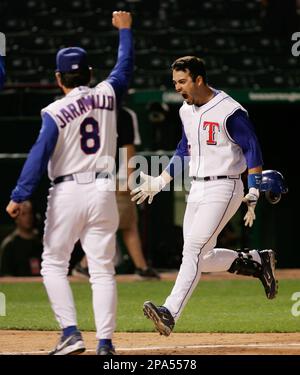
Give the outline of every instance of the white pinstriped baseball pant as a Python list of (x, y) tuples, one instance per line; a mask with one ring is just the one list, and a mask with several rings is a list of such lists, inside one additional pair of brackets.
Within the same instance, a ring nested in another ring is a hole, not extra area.
[(237, 256), (236, 251), (225, 249), (214, 248), (217, 242), (217, 237), (227, 223), (237, 211), (242, 201), (243, 195), (243, 182), (239, 179), (221, 179), (223, 180), (203, 181), (193, 181), (189, 196), (185, 213), (183, 227), (184, 243), (182, 263), (174, 286), (164, 305), (171, 313), (176, 321), (179, 317), (184, 307), (198, 283), (201, 276), (201, 272), (210, 272), (227, 271)]
[(72, 293), (67, 276), (70, 257), (75, 243), (79, 238), (86, 254), (88, 263), (93, 297), (93, 305), (96, 327), (96, 338), (101, 339), (111, 339), (115, 328), (115, 321), (117, 297), (116, 293), (115, 272), (113, 261), (115, 253), (115, 235), (118, 225), (118, 213), (114, 191), (106, 191), (105, 185), (110, 182), (106, 179), (101, 178), (91, 183), (85, 184), (79, 184), (74, 181), (60, 183), (51, 188), (48, 198), (48, 203), (45, 226), (43, 259), (41, 272), (51, 305), (57, 320), (61, 328), (77, 325), (77, 317)]

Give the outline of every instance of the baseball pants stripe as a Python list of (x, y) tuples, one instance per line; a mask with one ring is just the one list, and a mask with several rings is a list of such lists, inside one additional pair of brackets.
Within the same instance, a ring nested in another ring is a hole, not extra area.
[(193, 291), (197, 285), (201, 275), (201, 271), (227, 271), (237, 255), (235, 251), (224, 249), (214, 249), (216, 244), (218, 235), (227, 223), (236, 212), (241, 204), (243, 196), (243, 185), (241, 180), (216, 180), (218, 181), (196, 182), (193, 183), (189, 196), (184, 219), (184, 237), (183, 260), (174, 286), (171, 293), (164, 304), (172, 314), (175, 320), (177, 320)]

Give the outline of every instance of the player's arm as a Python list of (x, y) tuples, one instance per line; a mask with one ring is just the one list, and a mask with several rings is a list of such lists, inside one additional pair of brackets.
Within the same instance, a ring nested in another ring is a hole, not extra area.
[(134, 144), (126, 144), (125, 146), (127, 150), (127, 159), (126, 163), (127, 167), (127, 174), (128, 178), (134, 172), (134, 168), (130, 166), (130, 165), (129, 161), (135, 156), (135, 152), (136, 153)]
[(1, 90), (4, 84), (5, 78), (5, 74), (4, 57), (2, 56), (0, 56), (0, 90)]
[(226, 122), (226, 128), (232, 140), (238, 144), (241, 148), (245, 157), (248, 169), (248, 188), (249, 190), (243, 200), (248, 205), (248, 210), (244, 218), (246, 226), (252, 226), (255, 219), (255, 215), (254, 210), (259, 197), (259, 191), (262, 178), (262, 165), (263, 163), (261, 150), (253, 125), (245, 112), (241, 110), (237, 110), (234, 114), (229, 117)]
[(118, 175), (118, 185), (119, 183), (118, 189), (119, 193), (123, 193), (128, 194), (128, 190), (130, 190), (130, 186), (131, 186), (130, 182), (131, 180), (130, 175), (134, 172), (134, 168), (129, 165), (131, 165), (130, 161), (135, 155), (135, 147), (133, 143), (125, 143), (120, 146), (119, 151), (119, 161), (123, 160), (122, 161), (119, 166)]
[(130, 195), (134, 195), (131, 201), (137, 201), (137, 204), (141, 204), (144, 200), (148, 198), (148, 203), (151, 204), (154, 196), (164, 188), (167, 184), (171, 182), (173, 178), (180, 173), (182, 173), (182, 170), (187, 166), (189, 158), (188, 146), (188, 142), (183, 127), (182, 129), (182, 139), (178, 144), (175, 152), (170, 161), (168, 165), (162, 173), (157, 177), (153, 177), (145, 174), (141, 171), (141, 177), (144, 181), (144, 183), (132, 191)]
[(185, 169), (188, 165), (190, 158), (189, 150), (188, 149), (188, 143), (186, 135), (184, 129), (183, 125), (182, 127), (182, 137), (179, 143), (178, 144), (174, 154), (171, 159), (168, 165), (164, 171), (164, 175), (168, 174), (171, 178), (169, 182), (178, 175), (182, 173), (183, 169)]
[(262, 179), (262, 166), (257, 166), (259, 167), (252, 168), (248, 168), (248, 192), (243, 199), (243, 202), (246, 203), (248, 209), (244, 217), (245, 225), (246, 226), (252, 227), (254, 221), (256, 217), (255, 213), (255, 209), (260, 193), (260, 186)]
[(119, 103), (122, 96), (127, 90), (133, 73), (134, 61), (134, 49), (132, 33), (131, 28), (132, 22), (132, 18), (129, 12), (120, 11), (118, 12), (113, 12), (113, 16), (112, 21), (113, 26), (119, 29), (119, 44), (117, 62), (115, 66), (106, 80), (111, 84), (115, 92), (117, 100)]
[(31, 149), (24, 165), (16, 186), (12, 192), (11, 196), (11, 200), (6, 209), (9, 215), (14, 218), (18, 216), (20, 212), (21, 203), (31, 197), (47, 167), (48, 162), (55, 148), (58, 136), (58, 131), (56, 123), (49, 114), (45, 113), (43, 116), (42, 126), (38, 137), (35, 143)]

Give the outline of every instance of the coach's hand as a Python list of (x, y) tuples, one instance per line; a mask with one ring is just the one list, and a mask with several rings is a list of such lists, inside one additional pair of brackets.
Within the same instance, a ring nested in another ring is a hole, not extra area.
[(13, 218), (16, 218), (20, 213), (21, 208), (22, 204), (20, 203), (15, 202), (12, 200), (11, 200), (6, 208), (7, 213)]
[(247, 193), (243, 199), (243, 202), (247, 204), (248, 209), (246, 214), (244, 217), (244, 221), (245, 221), (244, 225), (247, 226), (252, 227), (254, 221), (256, 217), (255, 213), (255, 209), (259, 196), (259, 190), (254, 188), (250, 188), (248, 194)]
[(144, 181), (140, 186), (131, 191), (131, 195), (133, 195), (132, 199), (130, 200), (134, 201), (138, 201), (135, 203), (140, 204), (146, 200), (148, 197), (148, 204), (151, 204), (155, 195), (163, 189), (166, 184), (166, 182), (162, 176), (154, 177), (147, 175), (142, 172), (141, 171), (140, 176)]
[(132, 22), (132, 18), (131, 13), (124, 11), (114, 11), (112, 14), (112, 25), (118, 29), (129, 28), (131, 28)]

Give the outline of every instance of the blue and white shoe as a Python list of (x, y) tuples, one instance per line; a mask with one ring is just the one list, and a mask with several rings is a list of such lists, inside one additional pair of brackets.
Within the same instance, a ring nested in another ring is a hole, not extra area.
[(69, 336), (64, 336), (62, 335), (57, 345), (54, 350), (49, 353), (49, 355), (75, 355), (83, 353), (85, 350), (85, 346), (82, 337), (81, 333), (77, 331)]
[(98, 355), (116, 355), (115, 349), (114, 346), (106, 345), (102, 345), (98, 347), (96, 353)]
[(162, 306), (158, 306), (154, 305), (151, 301), (146, 301), (143, 305), (143, 310), (144, 314), (148, 319), (152, 320), (155, 326), (155, 328), (161, 335), (168, 336), (170, 335), (175, 325), (175, 322), (173, 317), (170, 312), (166, 307)]

